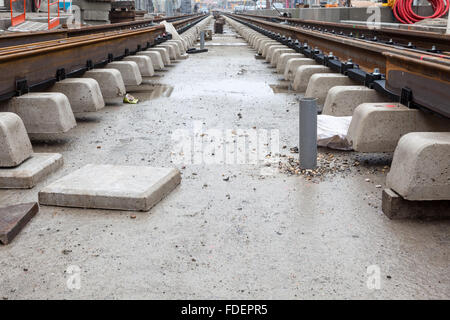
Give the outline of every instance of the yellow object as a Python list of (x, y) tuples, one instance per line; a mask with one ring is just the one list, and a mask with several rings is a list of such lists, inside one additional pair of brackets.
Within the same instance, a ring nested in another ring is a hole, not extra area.
[(124, 97), (123, 101), (124, 103), (133, 104), (137, 104), (139, 100), (135, 98), (131, 95), (130, 94), (126, 94)]
[(387, 0), (387, 3), (383, 3), (382, 6), (386, 7), (390, 7), (393, 8), (395, 4), (396, 0)]

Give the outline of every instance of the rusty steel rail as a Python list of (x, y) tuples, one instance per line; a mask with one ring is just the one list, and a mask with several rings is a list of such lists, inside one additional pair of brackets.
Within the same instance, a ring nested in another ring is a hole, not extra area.
[[(16, 47), (3, 48), (0, 52), (0, 100), (8, 99), (15, 95), (19, 95), (32, 91), (38, 91), (64, 78), (79, 75), (92, 68), (102, 66), (112, 61), (121, 59), (126, 56), (151, 47), (168, 39), (165, 33), (165, 27), (160, 25), (131, 30), (122, 30), (77, 37), (73, 37), (62, 40), (55, 40), (24, 45)], [(201, 21), (205, 16), (201, 15), (172, 22), (178, 30), (183, 31)]]
[(193, 20), (202, 15), (197, 14), (190, 14), (186, 15), (183, 15), (171, 17), (140, 20), (128, 22), (81, 27), (76, 29), (61, 29), (45, 31), (29, 32), (22, 32), (8, 33), (0, 36), (0, 48), (2, 48), (45, 41), (55, 40), (94, 34), (114, 31), (138, 29), (151, 26), (165, 20), (172, 23), (181, 20), (191, 19)]
[[(240, 13), (238, 16), (254, 18), (266, 21), (270, 21), (278, 23), (288, 23), (288, 25), (300, 28), (316, 30), (333, 34), (344, 35), (349, 37), (366, 39), (370, 41), (376, 40), (376, 42), (389, 44), (394, 46), (413, 47), (425, 51), (450, 52), (450, 35), (444, 33), (442, 34), (434, 32), (424, 31), (399, 29), (386, 27), (375, 28), (363, 25), (344, 23), (339, 23), (300, 19), (296, 18), (289, 18), (273, 16), (262, 16), (251, 14)], [(435, 48), (433, 51), (433, 45)]]
[(227, 16), (260, 32), (329, 67), (334, 71), (344, 73), (357, 82), (365, 85), (387, 95), (394, 101), (398, 101), (410, 107), (425, 108), (446, 117), (450, 117), (450, 61), (449, 57), (440, 53), (422, 52), (412, 49), (334, 34), (326, 33), (318, 30), (306, 29), (288, 25), (276, 23), (242, 15), (227, 14)]

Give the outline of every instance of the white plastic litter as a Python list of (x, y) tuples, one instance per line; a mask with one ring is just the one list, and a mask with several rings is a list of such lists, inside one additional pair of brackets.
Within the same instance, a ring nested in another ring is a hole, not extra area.
[(172, 39), (176, 40), (180, 40), (181, 38), (176, 29), (173, 25), (173, 24), (168, 22), (164, 20), (160, 24), (164, 25), (165, 27), (166, 32), (168, 32), (172, 34)]
[(339, 117), (332, 116), (326, 115), (318, 115), (317, 122), (317, 142), (318, 146), (326, 147), (334, 149), (343, 150), (351, 150), (352, 148), (347, 141), (346, 137), (351, 120), (353, 116)]

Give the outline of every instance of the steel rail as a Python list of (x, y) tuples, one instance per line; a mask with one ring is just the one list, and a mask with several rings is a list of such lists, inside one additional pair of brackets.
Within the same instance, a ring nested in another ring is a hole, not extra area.
[(340, 34), (357, 38), (373, 39), (376, 37), (376, 42), (387, 43), (394, 45), (408, 47), (409, 42), (414, 47), (424, 50), (431, 50), (435, 45), (435, 51), (450, 52), (450, 35), (444, 33), (442, 34), (434, 32), (405, 29), (400, 29), (385, 27), (378, 27), (354, 24), (346, 23), (338, 23), (291, 18), (264, 16), (240, 13), (238, 16), (242, 16), (280, 23), (285, 22), (292, 26), (318, 30), (336, 34)]
[(108, 32), (116, 30), (127, 30), (148, 27), (165, 20), (169, 22), (175, 22), (181, 20), (194, 19), (202, 15), (194, 14), (187, 15), (183, 15), (171, 17), (140, 20), (129, 22), (91, 26), (84, 27), (73, 29), (60, 29), (47, 31), (27, 32), (18, 32), (6, 34), (0, 36), (0, 48), (27, 44), (39, 42), (55, 40), (94, 34)]
[[(327, 33), (316, 30), (306, 29), (275, 23), (241, 15), (227, 14), (227, 16), (285, 44), (335, 71), (345, 74), (354, 80), (387, 95), (394, 101), (398, 101), (408, 106), (424, 108), (450, 118), (450, 60), (441, 54), (431, 53), (420, 53), (415, 50)], [(378, 72), (374, 72), (376, 68)]]
[[(56, 81), (72, 76), (77, 76), (92, 68), (105, 65), (109, 62), (121, 59), (126, 56), (148, 48), (168, 39), (168, 36), (162, 37), (165, 32), (165, 27), (160, 25), (133, 30), (112, 32), (104, 34), (70, 38), (66, 43), (55, 43), (52, 47), (46, 43), (41, 46), (37, 44), (21, 50), (0, 56), (0, 100), (4, 100), (13, 96), (43, 89)], [(202, 20), (206, 16), (198, 16), (173, 22), (175, 27), (182, 30), (192, 26)]]

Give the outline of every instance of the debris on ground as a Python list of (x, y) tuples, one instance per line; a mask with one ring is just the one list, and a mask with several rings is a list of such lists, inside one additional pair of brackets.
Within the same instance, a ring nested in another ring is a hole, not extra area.
[(130, 94), (126, 94), (124, 97), (123, 101), (124, 103), (133, 104), (137, 104), (139, 100)]

